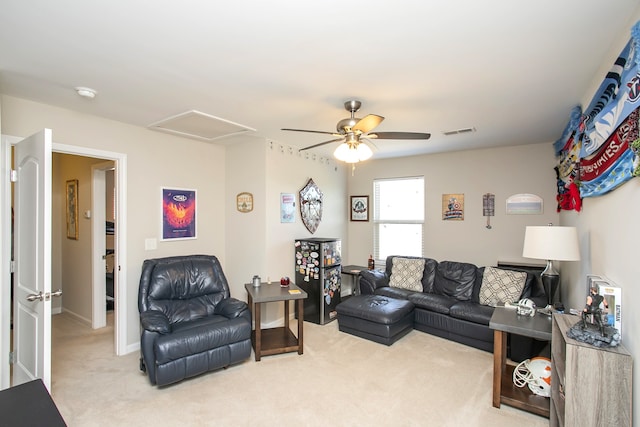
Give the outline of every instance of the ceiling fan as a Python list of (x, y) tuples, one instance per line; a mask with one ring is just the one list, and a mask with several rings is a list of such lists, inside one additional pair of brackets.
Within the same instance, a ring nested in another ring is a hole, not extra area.
[(351, 117), (339, 121), (336, 126), (337, 132), (332, 132), (286, 128), (280, 129), (284, 131), (289, 131), (326, 134), (331, 135), (337, 138), (299, 149), (299, 151), (307, 150), (335, 142), (342, 142), (334, 152), (334, 156), (340, 160), (350, 163), (355, 163), (369, 158), (373, 154), (370, 148), (366, 143), (361, 143), (361, 139), (419, 140), (425, 140), (430, 138), (430, 133), (402, 132), (372, 132), (385, 118), (374, 114), (370, 114), (361, 119), (355, 117), (355, 113), (361, 108), (361, 102), (357, 100), (349, 100), (344, 103), (345, 109), (351, 113)]

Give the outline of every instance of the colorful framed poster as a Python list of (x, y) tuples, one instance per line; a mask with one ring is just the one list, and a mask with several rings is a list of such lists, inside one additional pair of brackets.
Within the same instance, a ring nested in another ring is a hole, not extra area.
[(368, 207), (369, 203), (369, 196), (350, 196), (350, 221), (369, 221), (369, 211)]
[(66, 181), (66, 233), (68, 239), (78, 240), (79, 235), (78, 218), (78, 180), (76, 179)]
[(196, 229), (196, 215), (197, 211), (196, 200), (196, 190), (172, 188), (162, 188), (162, 221), (161, 240), (172, 240), (193, 239), (197, 238)]
[(464, 194), (442, 194), (442, 220), (464, 220)]
[(280, 193), (280, 223), (295, 223), (295, 194), (291, 193)]

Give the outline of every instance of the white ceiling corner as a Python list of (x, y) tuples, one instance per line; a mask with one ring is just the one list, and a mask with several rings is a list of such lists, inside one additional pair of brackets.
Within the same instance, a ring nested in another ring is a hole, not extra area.
[(205, 141), (211, 142), (223, 138), (245, 132), (256, 132), (253, 128), (195, 110), (191, 110), (164, 119), (149, 125), (150, 129)]

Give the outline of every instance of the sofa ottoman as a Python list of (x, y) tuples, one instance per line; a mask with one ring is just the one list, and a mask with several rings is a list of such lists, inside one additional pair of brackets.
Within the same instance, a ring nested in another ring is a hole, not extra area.
[(407, 300), (396, 299), (380, 295), (356, 295), (337, 305), (336, 307), (339, 330), (353, 335), (387, 345), (391, 345), (413, 329), (414, 317), (414, 304)]

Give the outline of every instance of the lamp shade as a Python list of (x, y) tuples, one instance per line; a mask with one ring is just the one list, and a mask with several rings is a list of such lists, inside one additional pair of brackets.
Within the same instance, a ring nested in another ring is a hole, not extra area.
[(575, 227), (560, 226), (527, 226), (526, 229), (522, 256), (528, 258), (561, 261), (576, 261), (580, 260), (580, 254), (577, 235), (577, 231)]

